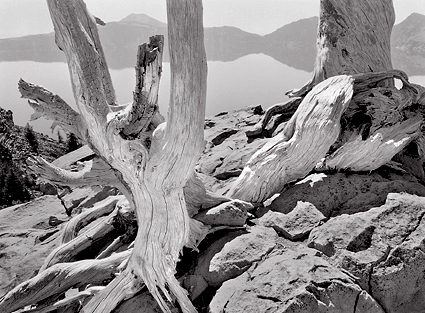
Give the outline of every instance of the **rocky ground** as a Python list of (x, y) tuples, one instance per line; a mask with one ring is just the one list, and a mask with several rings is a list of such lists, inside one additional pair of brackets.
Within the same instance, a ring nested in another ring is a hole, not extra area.
[[(67, 148), (65, 142), (59, 142), (46, 135), (32, 131), (33, 139), (33, 143), (30, 142), (26, 133), (26, 128), (14, 124), (12, 111), (0, 108), (0, 175), (2, 179), (0, 186), (0, 209), (8, 205), (20, 203), (39, 196), (46, 194), (56, 193), (56, 189), (51, 186), (44, 184), (40, 184), (36, 181), (36, 177), (29, 172), (26, 162), (27, 158), (34, 155), (39, 155), (48, 161), (52, 161), (66, 153)], [(18, 182), (12, 186), (8, 185), (11, 181)], [(10, 180), (6, 179), (11, 173), (14, 175)]]
[[(199, 312), (225, 313), (248, 312), (295, 312), (414, 313), (425, 312), (425, 218), (425, 184), (394, 161), (376, 171), (365, 173), (314, 173), (291, 185), (261, 204), (252, 204), (234, 200), (198, 213), (194, 218), (216, 227), (199, 246), (199, 252), (185, 248), (182, 259), (177, 268), (179, 279), (188, 291)], [(74, 190), (66, 195), (41, 197), (29, 203), (8, 208), (0, 212), (0, 295), (38, 272), (45, 257), (57, 244), (65, 221), (82, 212), (93, 210), (100, 201), (116, 195), (116, 190), (98, 187)], [(229, 112), (224, 112), (206, 120), (205, 127), (206, 148), (196, 170), (208, 189), (224, 194), (249, 158), (267, 139), (263, 138), (247, 139), (245, 132), (251, 129), (261, 118), (262, 110), (258, 107)], [(147, 292), (143, 292), (117, 308), (114, 312), (133, 312), (138, 309), (148, 312), (161, 312)], [(73, 213), (71, 217), (66, 216), (65, 211)]]

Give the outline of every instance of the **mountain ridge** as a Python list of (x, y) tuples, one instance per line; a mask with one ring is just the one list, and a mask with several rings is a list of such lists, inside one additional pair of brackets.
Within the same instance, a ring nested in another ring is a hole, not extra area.
[[(318, 21), (318, 17), (310, 17), (289, 23), (266, 35), (260, 35), (248, 32), (233, 26), (205, 27), (205, 45), (208, 60), (215, 61), (233, 61), (245, 55), (263, 53), (288, 66), (305, 71), (312, 71), (314, 65), (316, 50), (316, 36)], [(152, 18), (145, 14), (131, 14), (119, 21), (109, 22), (104, 26), (99, 26), (99, 32), (109, 67), (116, 69), (133, 67), (138, 44), (148, 41), (148, 38), (154, 34), (164, 34), (167, 41), (166, 23)], [(392, 41), (392, 55), (394, 67), (405, 71), (412, 75), (425, 75), (425, 15), (413, 13), (400, 23), (393, 26)], [(65, 57), (57, 48), (54, 41), (54, 33), (34, 35), (12, 38), (0, 39), (0, 61), (12, 61), (29, 60), (41, 62), (65, 62)], [(165, 45), (163, 61), (168, 61), (168, 45)]]

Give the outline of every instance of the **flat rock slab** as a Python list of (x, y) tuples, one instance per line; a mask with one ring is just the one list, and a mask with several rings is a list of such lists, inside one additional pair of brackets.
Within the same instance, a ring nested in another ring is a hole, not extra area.
[(245, 132), (258, 122), (262, 117), (257, 107), (249, 107), (227, 112), (223, 112), (211, 117), (206, 118), (205, 123), (205, 132), (206, 147), (197, 165), (197, 172), (216, 177), (218, 181), (211, 181), (211, 184), (206, 184), (207, 188), (213, 191), (217, 191), (221, 186), (220, 181), (227, 180), (238, 176), (241, 172), (244, 166), (254, 152), (255, 153), (266, 141), (266, 139), (257, 139), (249, 143)]
[(194, 219), (200, 221), (205, 224), (212, 225), (243, 226), (248, 218), (248, 211), (253, 209), (253, 205), (247, 202), (239, 200), (233, 200), (221, 204), (206, 211), (204, 211), (194, 216)]
[[(283, 250), (280, 254), (271, 256), (259, 264), (255, 269), (251, 269), (237, 278), (226, 281), (218, 290), (209, 307), (211, 313), (247, 313), (270, 312), (289, 313), (300, 312), (363, 312), (384, 313), (378, 303), (357, 285), (352, 280), (349, 276), (339, 270), (317, 255), (315, 251), (299, 245), (298, 247)], [(367, 311), (359, 311), (359, 302), (362, 308), (367, 308)]]
[(300, 240), (305, 239), (316, 225), (326, 217), (312, 204), (307, 202), (298, 201), (296, 207), (291, 212), (287, 214), (271, 211), (268, 212), (258, 220), (259, 225), (272, 228), (284, 237), (290, 240)]
[(425, 248), (423, 244), (425, 237), (425, 198), (407, 194), (389, 194), (386, 201), (385, 205), (352, 215), (342, 215), (331, 219), (311, 232), (308, 242), (309, 246), (321, 251), (330, 257), (330, 262), (347, 270), (358, 278), (358, 283), (382, 304), (386, 312), (423, 312), (425, 307), (425, 277), (421, 273), (425, 272)]
[(409, 174), (396, 173), (384, 167), (377, 172), (374, 172), (369, 175), (339, 173), (327, 175), (323, 173), (310, 175), (285, 191), (278, 197), (274, 199), (268, 208), (271, 210), (283, 213), (288, 213), (295, 208), (299, 200), (312, 203), (320, 212), (327, 217), (340, 215), (345, 213), (350, 214), (367, 210), (384, 204), (388, 193), (392, 193), (405, 192), (418, 195), (425, 196), (425, 186), (414, 177)]
[(266, 255), (272, 251), (275, 247), (278, 236), (274, 230), (270, 228), (259, 226), (250, 228), (248, 233), (241, 232), (230, 234), (218, 240), (198, 258), (198, 264), (195, 270), (195, 274), (202, 275), (210, 286), (218, 287), (225, 281), (241, 274), (249, 268), (253, 263), (261, 260)]
[(35, 276), (49, 253), (60, 243), (59, 236), (63, 224), (55, 222), (68, 220), (65, 210), (59, 199), (55, 196), (43, 196), (30, 202), (6, 208), (0, 211), (0, 297), (18, 284), (34, 276)]

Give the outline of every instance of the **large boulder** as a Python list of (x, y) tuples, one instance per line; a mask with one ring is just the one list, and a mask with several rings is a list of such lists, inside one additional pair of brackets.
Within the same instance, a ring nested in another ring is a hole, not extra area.
[(200, 255), (197, 261), (197, 265), (194, 271), (195, 274), (203, 276), (207, 283), (211, 286), (218, 287), (225, 281), (235, 277), (241, 274), (249, 268), (253, 263), (259, 261), (276, 247), (277, 234), (273, 229), (260, 226), (256, 226), (249, 229), (248, 233), (239, 231), (228, 234), (212, 244), (205, 252)]
[(288, 213), (295, 208), (299, 200), (312, 203), (325, 217), (335, 216), (346, 213), (350, 214), (367, 210), (384, 204), (388, 193), (394, 193), (405, 192), (418, 195), (425, 196), (425, 187), (418, 179), (411, 175), (403, 172), (396, 172), (386, 166), (367, 175), (354, 173), (340, 173), (330, 174), (320, 173), (312, 174), (290, 187), (273, 200), (267, 209), (283, 213)]
[(322, 252), (328, 256), (331, 263), (343, 268), (356, 277), (359, 284), (382, 305), (386, 312), (393, 313), (409, 312), (414, 313), (424, 312), (425, 304), (425, 278), (423, 274), (425, 270), (425, 222), (423, 218), (425, 214), (425, 198), (414, 195), (404, 194), (389, 194), (385, 204), (367, 211), (349, 215), (345, 214), (331, 219), (326, 223), (312, 230), (307, 245)]
[(260, 218), (258, 222), (261, 226), (271, 227), (284, 237), (293, 241), (298, 240), (306, 239), (306, 238), (314, 227), (318, 225), (325, 217), (313, 204), (306, 202), (298, 201), (295, 209), (287, 214), (279, 213), (281, 212), (270, 211)]
[(217, 292), (209, 306), (210, 313), (246, 313), (271, 312), (288, 313), (301, 312), (305, 313), (330, 312), (357, 312), (384, 313), (380, 305), (354, 282), (352, 278), (327, 262), (315, 250), (299, 245), (286, 248), (277, 249), (265, 260), (235, 279), (226, 281)]

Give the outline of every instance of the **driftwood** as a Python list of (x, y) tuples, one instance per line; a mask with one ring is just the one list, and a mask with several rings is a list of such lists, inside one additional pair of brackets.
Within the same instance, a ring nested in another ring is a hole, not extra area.
[[(134, 213), (126, 210), (127, 209), (122, 210), (117, 206), (109, 215), (94, 222), (92, 226), (85, 231), (74, 238), (68, 241), (52, 251), (45, 260), (41, 270), (43, 270), (55, 264), (60, 263), (73, 261), (76, 257), (87, 249), (92, 249), (99, 244), (98, 242), (109, 242), (113, 240), (113, 238), (126, 232), (128, 227), (130, 227), (135, 219)], [(67, 231), (65, 235), (67, 240), (76, 233), (73, 228), (70, 235)], [(131, 228), (130, 231), (134, 231), (136, 230)]]
[(61, 241), (62, 244), (66, 243), (75, 238), (80, 230), (85, 226), (89, 224), (100, 217), (104, 216), (111, 213), (115, 208), (118, 201), (123, 200), (124, 196), (113, 196), (105, 199), (98, 203), (92, 208), (86, 210), (80, 214), (76, 215), (69, 221), (68, 221), (63, 230)]
[[(392, 69), (390, 43), (391, 32), (395, 19), (395, 14), (391, 0), (368, 1), (364, 0), (352, 2), (348, 6), (344, 0), (320, 0), (320, 16), (317, 37), (317, 50), (315, 64), (312, 78), (301, 88), (287, 91), (286, 94), (292, 97), (304, 97), (315, 85), (328, 78), (336, 75), (386, 71)], [(266, 115), (265, 121), (269, 121), (270, 117)], [(265, 122), (261, 129), (265, 130)], [(388, 80), (386, 84), (392, 84)]]

